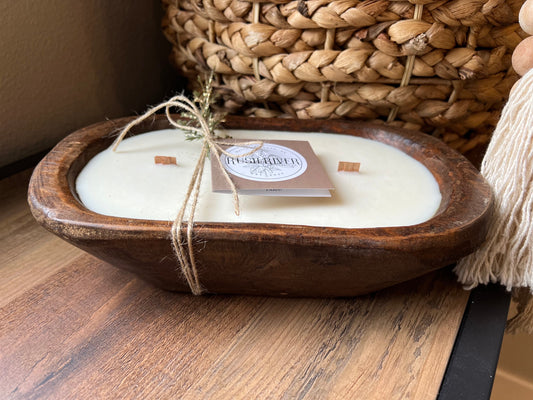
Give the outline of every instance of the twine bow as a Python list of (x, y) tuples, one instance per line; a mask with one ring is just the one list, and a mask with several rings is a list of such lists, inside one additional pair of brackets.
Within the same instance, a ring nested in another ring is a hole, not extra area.
[[(238, 142), (239, 146), (255, 146), (249, 151), (242, 154), (232, 154), (221, 147), (225, 145), (234, 145), (235, 143), (222, 140), (216, 137), (205, 118), (201, 110), (193, 101), (182, 95), (178, 95), (154, 107), (125, 126), (115, 141), (112, 150), (116, 151), (120, 143), (132, 128), (164, 108), (168, 120), (171, 125), (178, 129), (195, 132), (202, 140), (202, 149), (189, 184), (184, 201), (171, 228), (171, 236), (173, 248), (180, 264), (180, 268), (191, 290), (194, 295), (201, 295), (204, 291), (199, 279), (193, 248), (192, 239), (194, 220), (205, 162), (209, 152), (218, 164), (222, 173), (232, 192), (234, 209), (236, 215), (240, 214), (239, 200), (236, 186), (223, 166), (220, 156), (222, 154), (234, 158), (241, 158), (251, 155), (262, 147), (263, 142), (257, 141)], [(169, 110), (174, 107), (183, 110), (193, 117), (198, 126), (197, 127), (186, 125), (173, 117)], [(182, 231), (186, 212), (189, 205), (189, 215), (185, 240)]]

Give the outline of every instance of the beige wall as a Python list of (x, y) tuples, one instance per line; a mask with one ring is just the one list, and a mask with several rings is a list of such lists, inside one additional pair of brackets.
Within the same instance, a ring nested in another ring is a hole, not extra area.
[[(529, 400), (533, 399), (533, 335), (519, 334), (513, 335), (505, 334), (503, 341), (498, 366), (495, 378), (491, 400)], [(514, 316), (516, 312), (516, 305), (513, 301), (510, 308), (509, 316)]]
[(169, 87), (175, 85), (167, 59), (169, 48), (160, 30), (161, 7), (158, 0), (86, 0), (82, 1), (56, 0), (41, 1), (27, 0), (0, 0), (0, 167), (49, 147), (73, 130), (104, 119), (133, 114), (146, 108), (147, 104), (155, 104), (170, 94)]

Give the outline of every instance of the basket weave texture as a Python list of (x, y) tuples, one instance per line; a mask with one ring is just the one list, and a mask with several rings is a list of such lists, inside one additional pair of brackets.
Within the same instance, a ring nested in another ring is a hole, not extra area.
[(439, 136), (452, 147), (464, 152), (488, 141), (501, 109), (517, 76), (511, 68), (511, 52), (526, 35), (516, 22), (523, 0), (421, 0), (401, 1), (379, 0), (275, 0), (270, 2), (230, 0), (163, 0), (166, 13), (163, 23), (164, 34), (173, 45), (172, 60), (178, 70), (194, 85), (198, 75), (205, 76), (214, 70), (217, 75), (216, 89), (222, 98), (221, 106), (226, 112), (259, 117), (287, 116), (297, 118), (340, 118), (376, 121), (406, 128), (419, 130)]

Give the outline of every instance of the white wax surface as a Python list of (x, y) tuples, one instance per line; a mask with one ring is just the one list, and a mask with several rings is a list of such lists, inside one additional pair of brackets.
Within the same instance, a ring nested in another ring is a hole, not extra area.
[[(206, 161), (195, 221), (210, 222), (270, 223), (347, 228), (358, 228), (414, 225), (430, 219), (439, 208), (441, 196), (437, 182), (426, 167), (397, 149), (379, 142), (346, 135), (264, 131), (229, 130), (225, 132), (234, 138), (253, 139), (308, 140), (335, 187), (331, 198), (315, 198), (240, 196), (241, 216), (234, 214), (231, 194), (211, 193), (211, 181), (210, 160)], [(81, 172), (77, 179), (76, 188), (80, 199), (87, 208), (100, 214), (138, 219), (173, 220), (183, 201), (192, 173), (200, 152), (200, 142), (185, 141), (183, 132), (168, 129), (146, 133), (123, 140), (116, 153), (108, 149), (95, 156)], [(361, 162), (360, 173), (337, 172), (338, 161)], [(156, 165), (153, 160), (155, 155), (176, 157), (178, 165)]]

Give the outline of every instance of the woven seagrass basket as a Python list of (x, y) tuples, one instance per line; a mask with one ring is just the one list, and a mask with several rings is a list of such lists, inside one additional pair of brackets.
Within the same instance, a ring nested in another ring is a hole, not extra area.
[(517, 23), (518, 13), (523, 0), (415, 0), (407, 1), (373, 0), (274, 0), (269, 2), (232, 0), (162, 0), (167, 13), (163, 22), (164, 33), (173, 45), (172, 61), (192, 85), (212, 70), (216, 72), (217, 90), (221, 97), (221, 108), (230, 113), (261, 117), (287, 116), (297, 118), (339, 118), (377, 121), (433, 134), (463, 153), (488, 141), (511, 87), (517, 78), (510, 61), (512, 51), (525, 35)]

